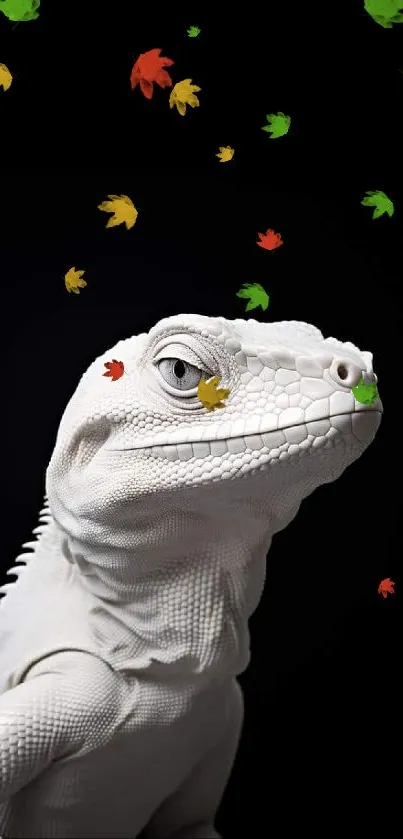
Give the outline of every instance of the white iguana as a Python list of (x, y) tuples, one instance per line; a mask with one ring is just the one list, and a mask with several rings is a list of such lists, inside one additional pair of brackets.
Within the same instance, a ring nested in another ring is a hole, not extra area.
[[(133, 839), (143, 831), (147, 839), (196, 839), (218, 837), (213, 821), (233, 764), (242, 725), (243, 701), (236, 677), (249, 663), (248, 619), (259, 602), (264, 582), (266, 556), (273, 535), (294, 519), (302, 500), (320, 485), (337, 479), (371, 442), (380, 424), (382, 405), (377, 395), (370, 405), (356, 401), (352, 391), (360, 382), (375, 385), (371, 354), (324, 336), (315, 327), (299, 322), (264, 323), (184, 314), (159, 321), (148, 333), (124, 340), (91, 364), (64, 412), (46, 477), (46, 499), (34, 542), (27, 542), (10, 573), (18, 576), (0, 600), (0, 833), (7, 839), (67, 839), (79, 837)], [(199, 381), (218, 375), (225, 396), (223, 408), (207, 410), (197, 396)], [(103, 375), (110, 360), (120, 361), (124, 372), (115, 382)]]

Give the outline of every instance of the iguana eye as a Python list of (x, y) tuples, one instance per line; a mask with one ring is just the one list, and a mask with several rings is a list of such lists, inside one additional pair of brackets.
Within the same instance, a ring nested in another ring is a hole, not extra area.
[(197, 387), (201, 378), (203, 375), (203, 371), (193, 365), (178, 358), (163, 358), (156, 364), (165, 382), (174, 388), (185, 391), (191, 390)]

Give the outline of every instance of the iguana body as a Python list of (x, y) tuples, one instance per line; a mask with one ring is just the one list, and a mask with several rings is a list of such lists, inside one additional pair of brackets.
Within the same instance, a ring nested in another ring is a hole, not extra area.
[[(371, 406), (357, 403), (350, 389), (361, 379), (374, 382), (371, 354), (322, 336), (315, 327), (294, 322), (275, 324), (182, 314), (159, 322), (150, 332), (122, 341), (94, 362), (82, 378), (62, 418), (46, 478), (47, 499), (36, 541), (23, 546), (34, 550), (19, 557), (22, 567), (0, 604), (0, 834), (7, 838), (136, 837), (145, 828), (148, 839), (187, 839), (218, 836), (213, 827), (215, 814), (232, 767), (242, 724), (242, 698), (236, 677), (249, 663), (248, 619), (258, 604), (264, 583), (266, 555), (273, 535), (292, 521), (302, 500), (319, 485), (336, 479), (373, 439), (383, 410), (379, 398)], [(230, 391), (222, 409), (208, 411), (196, 396), (200, 376), (220, 376), (220, 386)], [(122, 360), (125, 372), (116, 382), (103, 376), (106, 361)]]

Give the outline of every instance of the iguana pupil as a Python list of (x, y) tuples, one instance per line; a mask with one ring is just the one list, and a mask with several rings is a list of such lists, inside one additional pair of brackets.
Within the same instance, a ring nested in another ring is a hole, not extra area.
[(185, 373), (185, 366), (182, 360), (181, 361), (180, 359), (175, 362), (173, 370), (174, 370), (174, 373), (177, 378), (182, 378)]

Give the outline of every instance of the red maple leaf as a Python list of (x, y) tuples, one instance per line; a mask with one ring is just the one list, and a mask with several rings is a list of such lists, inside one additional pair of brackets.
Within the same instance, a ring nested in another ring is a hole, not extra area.
[(384, 578), (386, 579), (382, 580), (378, 588), (378, 593), (383, 595), (384, 598), (387, 598), (388, 594), (395, 594), (394, 588), (395, 582), (388, 578)]
[(124, 362), (113, 359), (112, 362), (105, 362), (104, 365), (107, 369), (107, 372), (103, 373), (102, 375), (107, 377), (111, 377), (112, 381), (116, 381), (123, 375), (124, 371)]
[(269, 250), (273, 250), (283, 245), (281, 234), (275, 233), (273, 229), (268, 229), (266, 233), (257, 233), (261, 240), (256, 243), (263, 248)]
[(139, 56), (133, 66), (130, 79), (133, 90), (139, 82), (142, 93), (146, 98), (151, 99), (153, 95), (153, 83), (156, 83), (163, 88), (172, 86), (172, 80), (168, 72), (162, 68), (173, 65), (175, 62), (171, 59), (160, 55), (161, 49), (155, 48)]

